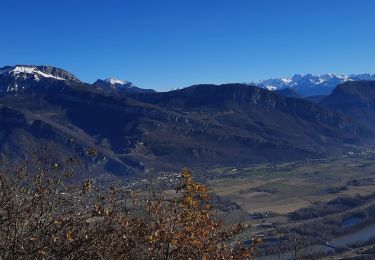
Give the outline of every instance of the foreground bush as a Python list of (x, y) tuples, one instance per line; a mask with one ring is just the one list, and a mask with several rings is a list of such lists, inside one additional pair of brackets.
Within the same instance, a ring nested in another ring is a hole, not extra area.
[(249, 259), (254, 245), (246, 248), (234, 242), (233, 238), (246, 227), (240, 225), (224, 228), (210, 205), (206, 187), (194, 181), (189, 170), (184, 169), (181, 175), (180, 184), (176, 191), (176, 195), (167, 199), (160, 193), (150, 192), (136, 193), (115, 187), (107, 188), (95, 187), (91, 181), (85, 181), (82, 186), (67, 185), (66, 180), (72, 174), (71, 161), (58, 164), (53, 164), (43, 162), (34, 164), (30, 167), (25, 165), (18, 167), (4, 167), (0, 173), (0, 259), (76, 259), (80, 258), (101, 259)]

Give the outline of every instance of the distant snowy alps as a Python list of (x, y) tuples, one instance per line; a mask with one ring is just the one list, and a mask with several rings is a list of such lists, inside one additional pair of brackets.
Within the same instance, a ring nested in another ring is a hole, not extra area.
[(281, 78), (277, 78), (262, 80), (249, 83), (253, 85), (271, 90), (278, 90), (287, 88), (291, 88), (300, 94), (304, 96), (327, 95), (331, 93), (334, 88), (338, 85), (348, 81), (371, 80), (375, 80), (375, 74), (360, 74), (344, 75), (334, 74), (329, 74), (318, 75), (308, 74), (298, 74), (291, 77)]

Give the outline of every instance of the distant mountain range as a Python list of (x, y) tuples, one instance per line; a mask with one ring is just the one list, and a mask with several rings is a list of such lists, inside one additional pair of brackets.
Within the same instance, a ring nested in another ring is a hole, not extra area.
[[(355, 74), (349, 75), (327, 74), (320, 75), (306, 74), (297, 74), (292, 77), (278, 78), (269, 79), (252, 82), (248, 84), (275, 91), (284, 96), (294, 96), (292, 97), (302, 96), (306, 97), (311, 96), (316, 96), (329, 95), (336, 86), (348, 81), (360, 81), (364, 80), (369, 81), (375, 80), (375, 74)], [(7, 66), (0, 69), (0, 92), (15, 92), (19, 90), (19, 86), (26, 87), (30, 83), (48, 78), (59, 80), (66, 80), (76, 82), (80, 82), (80, 80), (70, 73), (62, 69), (49, 66), (18, 65), (14, 66)], [(99, 79), (90, 85), (94, 87), (100, 88), (106, 91), (133, 93), (145, 93), (156, 92), (152, 89), (145, 89), (137, 87), (131, 82), (109, 77), (108, 79)]]
[[(247, 84), (197, 85), (179, 90), (164, 92), (157, 92), (135, 88), (131, 83), (118, 80), (99, 80), (92, 84), (84, 83), (67, 71), (49, 66), (24, 66), (1, 67), (0, 77), (0, 150), (18, 158), (25, 156), (32, 150), (47, 144), (53, 144), (55, 154), (81, 155), (87, 171), (96, 176), (106, 174), (126, 175), (148, 171), (175, 170), (184, 166), (209, 168), (223, 166), (247, 165), (251, 163), (285, 161), (309, 158), (317, 158), (334, 153), (340, 153), (354, 146), (365, 146), (373, 143), (375, 130), (374, 110), (375, 96), (375, 83), (366, 81), (348, 81), (335, 89), (330, 96), (315, 98), (313, 102), (300, 96), (294, 88), (272, 91)], [(99, 153), (94, 159), (86, 154), (87, 149), (94, 149)]]
[(320, 75), (306, 74), (297, 74), (292, 77), (288, 78), (278, 78), (262, 80), (250, 83), (250, 85), (253, 85), (271, 90), (278, 90), (288, 88), (292, 89), (301, 95), (304, 96), (329, 95), (333, 90), (337, 86), (345, 82), (350, 81), (371, 80), (375, 80), (375, 74), (357, 74), (349, 75), (327, 74)]

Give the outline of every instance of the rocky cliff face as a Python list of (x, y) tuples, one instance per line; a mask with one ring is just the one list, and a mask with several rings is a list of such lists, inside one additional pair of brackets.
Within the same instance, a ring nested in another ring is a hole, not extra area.
[(48, 75), (51, 75), (57, 78), (59, 78), (70, 81), (79, 82), (81, 81), (75, 76), (71, 73), (65, 70), (58, 68), (50, 66), (36, 66), (36, 69)]

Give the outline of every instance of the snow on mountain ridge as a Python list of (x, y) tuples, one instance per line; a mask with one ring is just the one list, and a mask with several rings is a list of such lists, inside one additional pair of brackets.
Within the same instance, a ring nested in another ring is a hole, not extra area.
[(370, 80), (375, 80), (375, 74), (359, 74), (343, 75), (330, 73), (321, 75), (317, 74), (297, 74), (291, 77), (275, 78), (257, 81), (250, 84), (263, 88), (270, 90), (277, 90), (287, 88), (291, 88), (301, 94), (305, 96), (312, 95), (325, 95), (330, 94), (333, 89), (337, 86), (347, 81)]
[(115, 78), (108, 78), (103, 80), (101, 79), (96, 80), (92, 85), (101, 89), (108, 91), (122, 93), (128, 92), (126, 93), (150, 93), (155, 92), (154, 90), (150, 89), (145, 89), (139, 88), (131, 82), (117, 79)]
[(123, 85), (128, 82), (115, 78), (108, 78), (103, 81), (105, 81), (113, 85), (118, 84)]
[(58, 80), (64, 80), (75, 81), (80, 82), (80, 80), (70, 73), (62, 69), (50, 66), (46, 66), (24, 65), (17, 65), (13, 66), (8, 66), (0, 68), (0, 75), (4, 77), (11, 77), (15, 79), (21, 78), (25, 79), (30, 77), (36, 80), (40, 80), (40, 78), (50, 78)]
[[(18, 65), (14, 67), (15, 68), (7, 71), (8, 74), (12, 74), (16, 76), (17, 77), (22, 76), (23, 73), (24, 74), (29, 74), (33, 75), (35, 80), (40, 80), (39, 76), (46, 78), (53, 78), (59, 80), (65, 80), (65, 79), (60, 77), (54, 76), (50, 74), (45, 73), (39, 70), (35, 67), (29, 66), (18, 66)], [(24, 78), (25, 78), (25, 75), (23, 75)]]
[(29, 87), (34, 86), (43, 79), (54, 80), (61, 82), (65, 81), (74, 82), (80, 83), (81, 81), (72, 74), (62, 69), (50, 66), (23, 65), (15, 65), (13, 66), (7, 66), (0, 68), (0, 95), (9, 92), (17, 92), (20, 90), (24, 90)]

